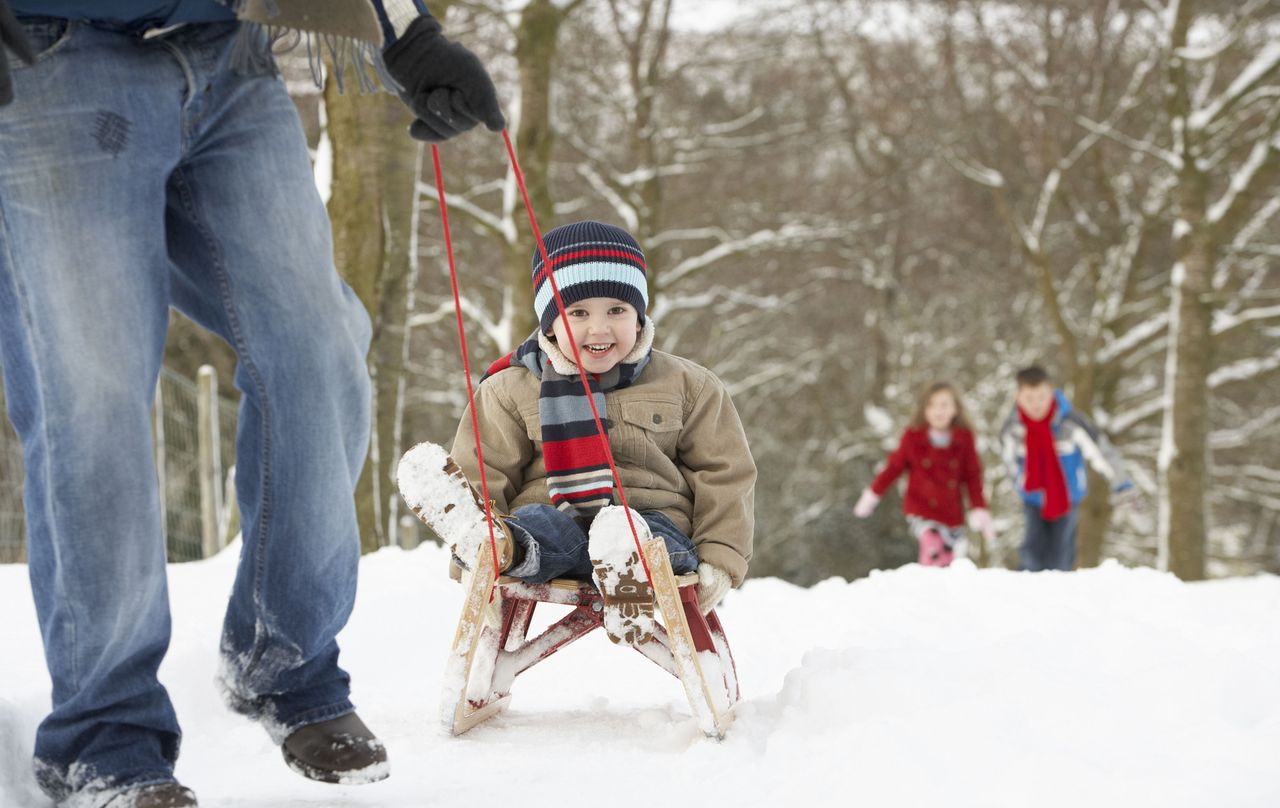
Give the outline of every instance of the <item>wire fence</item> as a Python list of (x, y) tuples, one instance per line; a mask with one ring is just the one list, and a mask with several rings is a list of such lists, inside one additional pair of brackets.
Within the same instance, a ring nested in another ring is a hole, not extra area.
[[(194, 382), (164, 367), (157, 386), (152, 423), (152, 438), (169, 561), (184, 561), (204, 558), (221, 548), (235, 531), (238, 518), (233, 490), (234, 447), (237, 407), (234, 400), (219, 396), (216, 377), (210, 368), (202, 369), (200, 382)], [(26, 540), (23, 510), (23, 475), (21, 446), (8, 418), (0, 418), (0, 564), (26, 561)], [(3, 397), (0, 393), (0, 410), (3, 410)]]

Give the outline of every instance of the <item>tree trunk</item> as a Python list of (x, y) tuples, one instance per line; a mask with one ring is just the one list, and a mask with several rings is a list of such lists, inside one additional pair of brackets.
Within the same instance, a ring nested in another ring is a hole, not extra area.
[[(553, 228), (553, 204), (550, 183), (551, 155), (555, 137), (551, 116), (551, 92), (558, 33), (567, 14), (550, 0), (531, 0), (522, 12), (517, 31), (516, 59), (518, 63), (521, 89), (519, 125), (514, 138), (531, 205), (543, 231)], [(509, 291), (514, 314), (512, 340), (520, 341), (537, 326), (533, 312), (533, 289), (531, 281), (531, 257), (537, 245), (522, 213), (518, 213), (518, 238), (507, 254)], [(512, 346), (498, 346), (500, 351), (509, 350)]]
[(335, 258), (339, 270), (365, 306), (374, 325), (369, 365), (374, 388), (373, 427), (369, 461), (364, 468), (356, 494), (362, 549), (367, 552), (385, 545), (389, 520), (397, 518), (387, 507), (395, 460), (394, 435), (397, 390), (402, 372), (401, 342), (407, 296), (406, 277), (410, 268), (408, 249), (415, 182), (416, 148), (405, 132), (412, 117), (396, 97), (385, 94), (339, 94), (331, 77), (324, 89), (329, 133), (333, 148), (333, 181), (329, 212), (333, 227)]
[(1167, 103), (1174, 144), (1180, 145), (1181, 166), (1176, 199), (1179, 222), (1175, 227), (1168, 349), (1165, 374), (1166, 405), (1158, 464), (1161, 491), (1158, 512), (1158, 565), (1187, 581), (1205, 578), (1206, 502), (1209, 410), (1207, 378), (1212, 366), (1211, 301), (1214, 250), (1206, 217), (1208, 180), (1197, 164), (1202, 145), (1185, 123), (1191, 110), (1189, 79), (1184, 61), (1176, 53), (1186, 46), (1188, 29), (1194, 14), (1190, 0), (1179, 5), (1172, 32)]

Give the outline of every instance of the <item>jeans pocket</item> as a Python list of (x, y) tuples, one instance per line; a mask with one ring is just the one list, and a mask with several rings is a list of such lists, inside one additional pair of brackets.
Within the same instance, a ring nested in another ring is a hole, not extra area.
[[(22, 20), (22, 27), (36, 54), (36, 65), (45, 60), (63, 48), (71, 38), (74, 32), (79, 26), (79, 22), (56, 18), (29, 18)], [(28, 66), (11, 53), (9, 59), (11, 68), (22, 69)]]

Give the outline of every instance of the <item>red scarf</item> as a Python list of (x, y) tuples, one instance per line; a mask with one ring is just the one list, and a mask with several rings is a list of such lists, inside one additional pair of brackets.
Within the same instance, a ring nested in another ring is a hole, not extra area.
[(1043, 491), (1041, 513), (1046, 520), (1053, 521), (1065, 515), (1070, 509), (1068, 491), (1061, 463), (1057, 455), (1052, 426), (1056, 405), (1055, 399), (1044, 419), (1037, 421), (1031, 420), (1019, 406), (1018, 414), (1026, 430), (1025, 487), (1026, 492)]

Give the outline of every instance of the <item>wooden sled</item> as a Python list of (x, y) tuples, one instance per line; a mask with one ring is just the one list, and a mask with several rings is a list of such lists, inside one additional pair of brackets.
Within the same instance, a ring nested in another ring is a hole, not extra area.
[[(520, 674), (581, 637), (602, 626), (604, 609), (601, 596), (590, 582), (563, 579), (537, 585), (504, 576), (494, 582), (492, 552), (487, 545), (480, 550), (470, 573), (462, 576), (466, 591), (463, 608), (446, 668), (442, 708), (444, 725), (455, 735), (462, 734), (506, 708), (513, 680)], [(652, 575), (656, 606), (662, 618), (653, 637), (633, 648), (682, 682), (699, 727), (708, 737), (723, 738), (732, 719), (732, 709), (739, 699), (736, 670), (724, 631), (714, 611), (703, 617), (697, 603), (697, 575), (673, 576), (663, 541), (654, 539), (643, 546)], [(528, 636), (532, 615), (539, 602), (572, 606), (572, 610), (533, 639)]]

